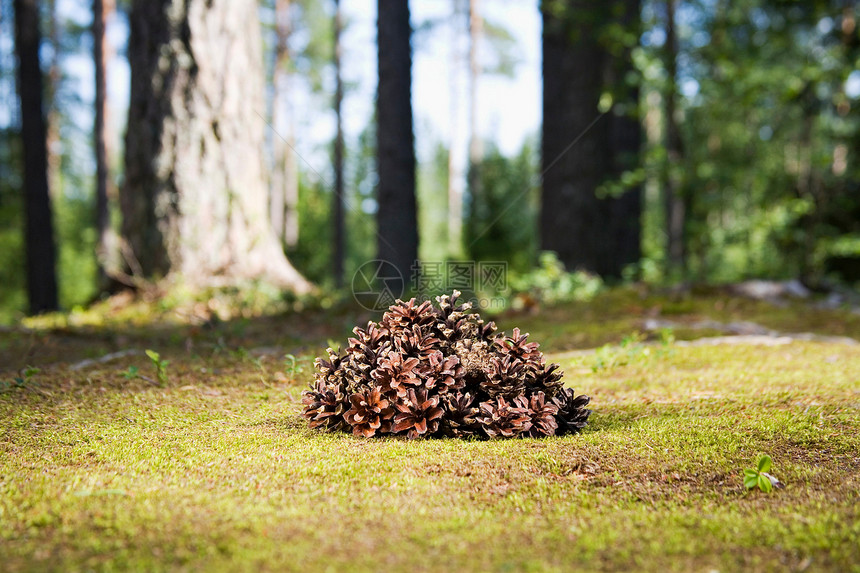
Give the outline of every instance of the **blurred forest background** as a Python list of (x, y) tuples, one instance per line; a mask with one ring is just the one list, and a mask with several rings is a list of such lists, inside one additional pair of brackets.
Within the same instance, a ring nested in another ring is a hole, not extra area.
[[(341, 0), (157, 0), (0, 0), (0, 322), (14, 322), (29, 313), (80, 307), (127, 286), (143, 290), (167, 277), (174, 284), (208, 288), (266, 283), (294, 293), (346, 291), (357, 268), (375, 258), (389, 260), (408, 278), (413, 260), (507, 261), (510, 296), (526, 292), (551, 300), (582, 296), (604, 282), (639, 281), (665, 285), (732, 282), (751, 278), (800, 279), (808, 289), (856, 288), (860, 280), (860, 8), (854, 0), (541, 0), (380, 0), (376, 3)], [(530, 132), (504, 132), (482, 110), (503, 109), (497, 120), (544, 117)], [(530, 36), (517, 15), (528, 8), (538, 26)], [(526, 83), (534, 98), (504, 87)], [(413, 77), (421, 69), (435, 70), (434, 77)]]

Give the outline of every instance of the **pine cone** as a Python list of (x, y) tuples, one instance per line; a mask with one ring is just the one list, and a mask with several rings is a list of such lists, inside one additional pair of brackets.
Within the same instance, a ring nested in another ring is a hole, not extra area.
[(414, 325), (410, 328), (401, 330), (399, 335), (393, 339), (394, 349), (404, 355), (420, 358), (425, 358), (430, 354), (437, 351), (440, 341), (430, 332), (424, 332), (418, 325)]
[(465, 384), (464, 379), (464, 371), (459, 359), (456, 355), (445, 357), (441, 351), (436, 351), (428, 356), (427, 360), (420, 365), (418, 369), (420, 374), (424, 379), (424, 384), (427, 388), (443, 394), (451, 390), (463, 388)]
[(352, 407), (344, 416), (347, 423), (352, 426), (354, 435), (358, 436), (371, 437), (378, 433), (381, 434), (390, 432), (391, 426), (391, 419), (395, 411), (390, 405), (389, 401), (383, 397), (380, 387), (374, 389), (352, 394), (349, 399)]
[(525, 384), (524, 365), (520, 360), (510, 355), (502, 357), (493, 356), (484, 370), (486, 378), (480, 385), (481, 389), (492, 397), (501, 396), (513, 398), (523, 393)]
[(374, 322), (369, 321), (366, 330), (356, 326), (353, 331), (357, 338), (348, 338), (349, 347), (362, 348), (367, 348), (371, 350), (377, 350), (390, 343), (387, 331), (378, 327)]
[(552, 400), (553, 404), (559, 409), (556, 418), (558, 424), (557, 435), (577, 432), (584, 428), (591, 411), (585, 408), (591, 399), (586, 395), (575, 396), (574, 389), (566, 388), (560, 391)]
[(547, 398), (554, 398), (563, 388), (562, 371), (557, 371), (560, 365), (554, 364), (542, 365), (534, 377), (526, 380), (527, 393), (532, 394), (539, 392), (543, 392)]
[(349, 404), (343, 389), (337, 386), (329, 387), (322, 380), (318, 380), (310, 389), (302, 392), (302, 402), (304, 406), (302, 416), (309, 420), (309, 428), (322, 428), (330, 430), (342, 429), (345, 425), (343, 414)]
[(390, 306), (388, 311), (384, 313), (381, 323), (383, 327), (389, 330), (394, 336), (405, 330), (411, 330), (413, 326), (424, 327), (429, 327), (436, 323), (436, 314), (430, 301), (425, 301), (419, 304), (413, 298), (406, 302), (398, 299), (394, 305)]
[(494, 402), (481, 402), (480, 407), (480, 415), (476, 418), (489, 438), (499, 437), (509, 438), (520, 435), (531, 430), (531, 420), (527, 408), (515, 406), (507, 403), (503, 397), (499, 396)]
[(521, 406), (525, 403), (531, 420), (531, 427), (528, 433), (529, 437), (542, 437), (555, 435), (558, 425), (556, 418), (558, 411), (558, 407), (554, 404), (546, 401), (546, 395), (542, 392), (538, 392), (532, 396), (527, 400), (523, 397), (517, 398), (517, 404)]
[(443, 420), (443, 429), (446, 435), (453, 437), (463, 437), (476, 435), (478, 430), (478, 426), (476, 418), (479, 412), (479, 408), (473, 406), (474, 398), (470, 393), (457, 393), (447, 395), (444, 399), (446, 413)]
[(529, 334), (520, 334), (520, 328), (514, 328), (511, 337), (499, 336), (495, 340), (500, 352), (503, 356), (508, 355), (518, 359), (524, 363), (529, 363), (537, 361), (541, 358), (541, 354), (538, 349), (539, 347), (538, 343), (528, 343), (527, 341)]
[(420, 362), (418, 358), (412, 357), (404, 358), (403, 354), (393, 350), (388, 352), (386, 357), (379, 360), (378, 367), (370, 372), (370, 376), (385, 395), (393, 397), (406, 395), (408, 387), (420, 387), (423, 383), (419, 377), (416, 369)]
[(438, 407), (439, 400), (437, 396), (428, 397), (427, 389), (414, 390), (410, 388), (405, 399), (399, 401), (394, 405), (398, 411), (394, 419), (394, 432), (408, 431), (407, 437), (413, 439), (425, 435), (431, 435), (437, 432), (441, 418), (444, 412), (442, 408)]

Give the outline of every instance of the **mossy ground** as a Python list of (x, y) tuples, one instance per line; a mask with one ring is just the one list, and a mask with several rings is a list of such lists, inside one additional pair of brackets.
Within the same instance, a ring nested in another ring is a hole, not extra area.
[[(637, 346), (603, 351), (622, 358), (598, 363), (598, 356), (575, 356), (562, 351), (618, 341), (656, 313), (680, 322), (702, 319), (754, 321), (774, 329), (860, 336), (860, 316), (793, 305), (784, 308), (714, 295), (674, 300), (617, 290), (591, 302), (501, 318), (502, 328), (520, 325), (561, 358), (568, 384), (593, 397), (594, 414), (584, 433), (561, 438), (494, 441), (363, 439), (308, 430), (300, 416), (299, 394), (312, 375), (310, 361), (327, 339), (342, 340), (351, 325), (369, 317), (348, 307), (201, 326), (159, 323), (124, 329), (116, 323), (0, 333), (0, 514), (0, 568), (11, 571), (76, 570), (516, 571), (625, 570), (860, 570), (860, 347), (835, 342), (796, 342), (775, 346)], [(71, 369), (83, 359), (132, 348), (158, 350), (169, 362), (165, 387), (123, 376), (131, 365), (154, 380), (154, 368), (142, 353)], [(743, 489), (743, 471), (765, 452), (774, 458), (773, 472), (787, 487), (769, 494)], [(11, 382), (25, 363), (41, 368), (23, 388)]]

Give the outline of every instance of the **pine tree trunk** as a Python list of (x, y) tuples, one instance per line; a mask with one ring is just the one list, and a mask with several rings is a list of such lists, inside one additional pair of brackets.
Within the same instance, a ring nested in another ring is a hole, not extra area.
[(469, 0), (469, 133), (468, 137), (469, 153), (469, 161), (467, 174), (468, 182), (468, 188), (472, 205), (476, 205), (482, 193), (482, 185), (481, 168), (484, 153), (483, 142), (478, 131), (478, 85), (481, 72), (479, 53), (480, 42), (483, 35), (483, 19), (479, 11), (479, 0)]
[(27, 270), (27, 289), (30, 313), (34, 314), (58, 309), (58, 301), (55, 268), (56, 253), (48, 178), (46, 126), (43, 108), (43, 83), (39, 57), (41, 38), (40, 29), (39, 2), (35, 0), (15, 0), (15, 45), (18, 62), (18, 85), (21, 108), (21, 133), (24, 161), (25, 219), (25, 235)]
[(342, 121), (343, 86), (342, 77), (342, 50), (341, 39), (343, 24), (340, 0), (335, 0), (334, 35), (334, 61), (336, 85), (334, 104), (336, 120), (336, 134), (334, 144), (334, 164), (335, 186), (333, 196), (333, 273), (336, 288), (342, 288), (344, 280), (345, 240), (344, 172), (344, 137)]
[(675, 23), (677, 0), (666, 0), (666, 58), (667, 86), (664, 98), (664, 109), (666, 136), (667, 165), (664, 177), (664, 191), (665, 197), (668, 268), (670, 276), (685, 277), (687, 268), (685, 238), (686, 216), (686, 206), (679, 174), (683, 157), (683, 150), (679, 127), (676, 117), (677, 91), (677, 64), (678, 50)]
[[(625, 46), (618, 57), (608, 57), (605, 82), (613, 90), (616, 103), (607, 117), (609, 150), (612, 160), (610, 178), (618, 180), (624, 172), (638, 168), (643, 138), (642, 123), (640, 119), (640, 94), (637, 81), (630, 85), (627, 78), (634, 73), (632, 46)], [(642, 187), (637, 185), (626, 189), (620, 196), (604, 200), (609, 201), (610, 217), (608, 223), (609, 240), (613, 251), (613, 267), (607, 275), (619, 278), (626, 266), (638, 263), (641, 259), (642, 209)], [(614, 22), (620, 23), (625, 29), (634, 31), (635, 38), (640, 36), (641, 12), (640, 0), (615, 0), (612, 10)]]
[(106, 20), (114, 8), (112, 0), (93, 0), (92, 10), (93, 16), (92, 30), (95, 77), (94, 125), (93, 138), (96, 163), (96, 224), (97, 240), (96, 249), (98, 274), (97, 278), (99, 290), (108, 293), (115, 285), (113, 277), (121, 270), (121, 264), (118, 258), (118, 242), (110, 224), (110, 168), (108, 148), (108, 113), (106, 81), (107, 63), (109, 56), (105, 38)]
[(392, 263), (401, 274), (404, 288), (410, 278), (413, 262), (417, 259), (418, 243), (416, 201), (415, 162), (411, 100), (411, 33), (408, 3), (402, 0), (378, 0), (378, 66), (377, 129), (378, 187), (378, 258)]
[(63, 196), (63, 181), (61, 169), (63, 149), (60, 134), (60, 115), (57, 97), (62, 77), (59, 61), (59, 56), (62, 50), (60, 40), (60, 28), (58, 24), (57, 0), (48, 0), (48, 41), (53, 49), (47, 74), (48, 84), (46, 92), (47, 100), (45, 105), (47, 113), (46, 119), (48, 175), (49, 187), (52, 200), (57, 200)]
[[(611, 21), (611, 5), (598, 1), (556, 2), (546, 0), (543, 4), (543, 93), (542, 166), (543, 180), (540, 225), (541, 249), (555, 251), (568, 269), (583, 269), (608, 277), (620, 277), (622, 268), (639, 259), (640, 189), (630, 190), (620, 198), (600, 198), (595, 191), (605, 182), (617, 177), (622, 170), (635, 164), (641, 134), (635, 115), (637, 95), (628, 93), (620, 99), (627, 109), (617, 106), (602, 116), (598, 108), (602, 90), (624, 78), (626, 71), (620, 61), (610, 57), (607, 47), (601, 43), (601, 27)], [(623, 4), (625, 14), (638, 16), (634, 1), (626, 0)]]
[(130, 248), (129, 265), (149, 280), (168, 275), (177, 276), (192, 286), (231, 284), (243, 279), (259, 279), (303, 293), (313, 288), (288, 262), (269, 223), (262, 159), (264, 115), (261, 39), (256, 3), (252, 0), (134, 0), (130, 16), (129, 58), (133, 75), (126, 142), (126, 179), (121, 195), (123, 233)]
[(453, 4), (451, 28), (449, 85), (450, 99), (449, 107), (450, 135), (450, 142), (448, 150), (448, 256), (456, 256), (461, 254), (463, 249), (463, 207), (465, 186), (461, 140), (461, 94), (462, 44), (461, 35), (463, 31), (461, 20), (467, 12), (464, 8), (464, 0), (453, 0)]

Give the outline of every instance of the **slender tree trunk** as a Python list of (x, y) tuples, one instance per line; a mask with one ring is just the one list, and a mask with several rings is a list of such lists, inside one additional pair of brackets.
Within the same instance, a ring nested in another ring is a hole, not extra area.
[(686, 207), (680, 175), (680, 171), (683, 158), (683, 149), (679, 126), (676, 118), (677, 100), (677, 67), (678, 47), (675, 23), (675, 16), (678, 0), (666, 0), (666, 54), (667, 88), (664, 97), (664, 110), (667, 158), (666, 172), (664, 176), (664, 190), (666, 206), (666, 219), (667, 251), (670, 276), (686, 277), (687, 272), (686, 247), (685, 243)]
[(479, 0), (469, 0), (469, 132), (468, 138), (469, 144), (468, 185), (472, 205), (476, 204), (478, 199), (482, 194), (482, 186), (481, 167), (484, 152), (482, 139), (478, 131), (478, 87), (481, 70), (479, 55), (480, 44), (483, 34), (483, 19), (479, 11)]
[(110, 221), (110, 167), (108, 149), (108, 114), (106, 80), (107, 64), (109, 57), (105, 37), (106, 23), (109, 15), (113, 10), (113, 0), (93, 0), (92, 10), (93, 16), (92, 30), (95, 77), (95, 89), (94, 148), (96, 163), (96, 222), (97, 242), (96, 247), (99, 289), (103, 292), (110, 291), (114, 283), (112, 277), (120, 271), (121, 264), (118, 258), (118, 242), (111, 228)]
[(47, 114), (46, 126), (47, 131), (48, 171), (49, 188), (53, 201), (63, 196), (61, 168), (62, 160), (62, 142), (60, 138), (60, 119), (59, 104), (57, 98), (62, 77), (59, 60), (59, 56), (61, 52), (60, 39), (60, 29), (58, 21), (57, 6), (57, 0), (48, 0), (49, 23), (48, 32), (48, 40), (52, 47), (52, 53), (47, 75), (48, 79), (47, 100), (46, 104)]
[(621, 7), (624, 23), (638, 15), (638, 2), (631, 0), (613, 4), (589, 0), (563, 2), (543, 0), (543, 82), (542, 167), (543, 179), (540, 224), (541, 249), (555, 251), (568, 269), (582, 268), (608, 277), (619, 277), (627, 264), (639, 261), (640, 189), (632, 189), (620, 198), (599, 198), (595, 191), (609, 179), (616, 178), (622, 170), (635, 165), (641, 134), (636, 118), (637, 94), (621, 94), (615, 107), (604, 115), (597, 110), (601, 95), (606, 87), (616, 88), (628, 71), (623, 63), (624, 58), (613, 59), (601, 39), (601, 28), (612, 20), (612, 5)]
[(279, 134), (275, 136), (273, 148), (275, 157), (274, 171), (270, 193), (270, 213), (272, 225), (281, 241), (289, 248), (293, 248), (297, 245), (299, 236), (298, 202), (298, 167), (295, 156), (295, 122), (294, 113), (284, 113), (289, 107), (291, 75), (290, 69), (291, 55), (288, 42), (292, 32), (291, 0), (276, 0), (276, 59), (273, 79), (275, 90), (273, 101), (272, 124)]
[(461, 254), (463, 247), (462, 241), (463, 223), (463, 196), (464, 188), (463, 171), (461, 151), (461, 67), (463, 55), (461, 48), (462, 43), (461, 36), (463, 29), (460, 22), (466, 12), (463, 6), (463, 0), (453, 0), (453, 10), (451, 27), (450, 56), (450, 77), (449, 81), (450, 103), (449, 119), (450, 123), (450, 142), (448, 150), (448, 253), (455, 256)]
[(378, 190), (378, 258), (392, 263), (400, 273), (404, 288), (411, 275), (411, 268), (418, 255), (418, 246), (415, 165), (411, 100), (411, 32), (408, 3), (403, 0), (378, 0), (378, 65), (377, 128)]
[(261, 153), (264, 127), (263, 70), (257, 3), (252, 0), (133, 0), (130, 21), (129, 58), (133, 75), (126, 145), (126, 175), (121, 197), (124, 233), (133, 261), (127, 262), (148, 280), (171, 274), (193, 286), (230, 284), (249, 279), (259, 279), (303, 293), (313, 288), (288, 262), (269, 222)]
[(55, 266), (56, 253), (48, 178), (46, 126), (43, 108), (43, 84), (39, 58), (39, 50), (41, 41), (39, 1), (35, 0), (15, 0), (15, 44), (18, 62), (18, 85), (21, 108), (21, 134), (24, 158), (25, 220), (25, 235), (27, 270), (27, 288), (30, 313), (34, 314), (58, 309), (58, 302)]
[(342, 288), (343, 280), (345, 253), (345, 218), (344, 195), (344, 138), (342, 122), (343, 85), (342, 78), (342, 50), (341, 39), (343, 24), (340, 0), (335, 0), (334, 35), (334, 62), (336, 82), (334, 105), (336, 120), (336, 134), (334, 144), (334, 163), (335, 185), (333, 196), (333, 259), (333, 271), (336, 288)]

